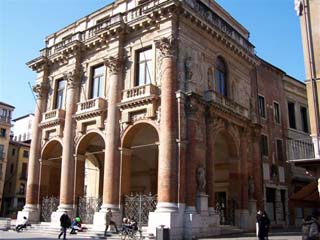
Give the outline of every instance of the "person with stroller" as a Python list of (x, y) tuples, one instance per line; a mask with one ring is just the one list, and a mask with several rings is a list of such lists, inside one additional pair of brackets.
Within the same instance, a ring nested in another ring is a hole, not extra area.
[(71, 230), (70, 234), (75, 234), (79, 231), (82, 231), (83, 230), (82, 226), (82, 222), (80, 217), (77, 217), (73, 219), (71, 223)]

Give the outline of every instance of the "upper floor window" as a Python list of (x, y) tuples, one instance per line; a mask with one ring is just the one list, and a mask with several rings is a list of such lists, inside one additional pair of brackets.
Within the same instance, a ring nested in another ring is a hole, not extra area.
[(15, 156), (16, 150), (15, 148), (12, 148), (12, 156)]
[(308, 122), (307, 109), (306, 107), (300, 107), (301, 117), (302, 131), (306, 132), (307, 134), (309, 131)]
[(274, 114), (274, 119), (276, 123), (280, 123), (280, 107), (278, 103), (274, 102), (273, 106)]
[(261, 135), (261, 155), (264, 156), (268, 156), (268, 139), (266, 135)]
[(7, 109), (2, 109), (1, 107), (0, 112), (0, 121), (7, 122), (9, 123), (11, 119), (11, 111)]
[(20, 179), (26, 180), (27, 178), (27, 170), (28, 164), (27, 163), (23, 163), (22, 166), (21, 172), (21, 176)]
[(101, 66), (94, 67), (92, 70), (91, 90), (91, 98), (102, 97), (104, 94), (104, 85), (105, 79), (104, 74), (105, 70), (103, 65), (99, 65)]
[(227, 68), (225, 62), (222, 57), (218, 56), (216, 62), (216, 71), (215, 75), (216, 87), (216, 91), (223, 96), (227, 97)]
[(23, 156), (24, 158), (28, 158), (29, 156), (29, 151), (25, 150), (23, 152)]
[(3, 160), (4, 158), (4, 145), (1, 145), (0, 143), (0, 160)]
[(65, 82), (67, 82), (63, 79), (61, 79), (57, 81), (56, 88), (56, 94), (55, 105), (55, 109), (61, 109), (63, 108), (64, 100), (64, 99)]
[(6, 137), (6, 129), (5, 128), (1, 128), (0, 131), (0, 137)]
[(265, 102), (265, 98), (263, 96), (259, 95), (258, 98), (258, 107), (260, 115), (262, 118), (266, 118), (266, 113)]
[(289, 127), (295, 129), (296, 129), (296, 125), (295, 112), (295, 104), (291, 102), (288, 102), (288, 111), (289, 123)]
[(151, 79), (153, 74), (152, 63), (152, 50), (153, 49), (149, 48), (137, 52), (136, 70), (136, 80), (135, 85), (138, 86), (139, 86), (152, 83), (151, 82)]
[(277, 138), (276, 142), (277, 158), (280, 163), (284, 162), (283, 161), (283, 149), (282, 140), (278, 139)]

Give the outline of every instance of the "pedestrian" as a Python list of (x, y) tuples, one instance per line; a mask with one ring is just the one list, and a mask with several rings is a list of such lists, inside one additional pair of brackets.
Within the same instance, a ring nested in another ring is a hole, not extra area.
[(256, 220), (256, 233), (259, 240), (265, 240), (266, 234), (266, 230), (265, 225), (266, 227), (266, 223), (265, 221), (266, 219), (267, 218), (263, 217), (263, 213), (260, 209), (257, 213)]
[(110, 225), (113, 225), (115, 227), (116, 231), (117, 234), (118, 232), (118, 230), (115, 222), (113, 221), (112, 220), (112, 213), (110, 208), (107, 209), (106, 220), (106, 226), (104, 234), (105, 238), (107, 235), (107, 231)]
[(266, 212), (267, 211), (263, 211), (262, 218), (263, 218), (264, 226), (265, 236), (265, 240), (268, 240), (269, 231), (270, 227), (270, 220)]
[(65, 210), (60, 218), (60, 224), (61, 228), (60, 233), (58, 236), (59, 240), (62, 235), (63, 235), (63, 239), (66, 239), (66, 235), (67, 227), (68, 229), (71, 225), (71, 220), (67, 214), (67, 213)]

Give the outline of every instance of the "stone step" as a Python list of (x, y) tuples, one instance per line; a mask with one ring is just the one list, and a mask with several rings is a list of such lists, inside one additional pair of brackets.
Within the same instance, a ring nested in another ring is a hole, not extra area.
[(220, 225), (221, 231), (221, 235), (229, 235), (243, 233), (244, 231), (244, 230), (238, 227), (239, 226), (227, 225)]
[(4, 230), (6, 231), (10, 229), (11, 225), (11, 219), (9, 218), (0, 218), (0, 230)]

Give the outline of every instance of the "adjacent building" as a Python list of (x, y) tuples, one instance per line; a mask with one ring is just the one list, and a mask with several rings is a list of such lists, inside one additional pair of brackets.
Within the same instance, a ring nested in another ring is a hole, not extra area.
[(14, 122), (13, 131), (13, 141), (20, 142), (30, 142), (32, 138), (32, 122), (34, 118), (34, 114), (30, 113), (30, 114), (25, 115), (12, 120)]
[(4, 183), (6, 174), (7, 156), (9, 144), (10, 137), (11, 123), (11, 118), (14, 107), (6, 103), (2, 102), (0, 102), (0, 209), (2, 208), (1, 207)]
[(3, 198), (2, 210), (1, 211), (3, 216), (9, 216), (15, 218), (18, 211), (22, 209), (25, 204), (25, 198), (27, 178), (28, 161), (30, 148), (30, 144), (14, 141), (10, 141), (8, 150), (7, 159), (7, 165), (5, 181), (4, 185)]

